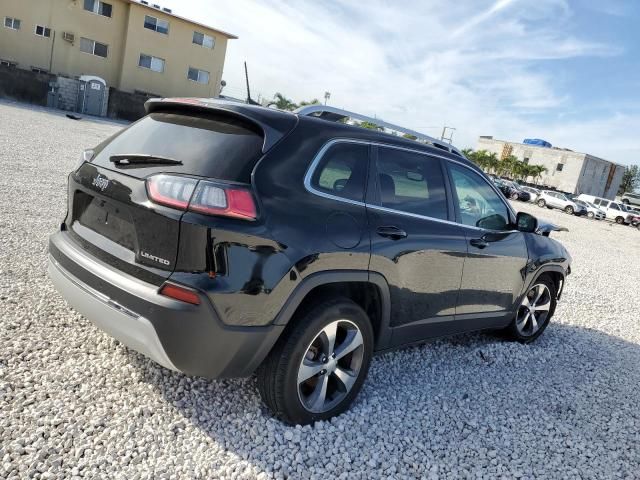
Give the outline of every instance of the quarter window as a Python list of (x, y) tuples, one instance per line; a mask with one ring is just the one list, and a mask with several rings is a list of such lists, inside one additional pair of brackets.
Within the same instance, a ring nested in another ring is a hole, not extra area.
[(112, 5), (108, 3), (98, 0), (84, 0), (84, 10), (103, 16), (108, 17), (112, 17)]
[(215, 41), (214, 37), (195, 31), (193, 33), (193, 43), (210, 49), (214, 48)]
[(139, 61), (139, 66), (145, 68), (149, 69), (155, 72), (161, 73), (164, 72), (165, 60), (160, 58), (144, 54), (140, 54)]
[(378, 177), (377, 178), (380, 206), (409, 213), (442, 219), (448, 219), (448, 214), (444, 180), (439, 160), (420, 154), (391, 148), (379, 147), (376, 165)]
[(153, 16), (145, 15), (144, 28), (145, 28), (164, 34), (168, 34), (169, 30), (169, 21), (159, 19)]
[(35, 35), (45, 37), (49, 37), (51, 36), (51, 32), (50, 28), (44, 26), (38, 25), (36, 25), (35, 30)]
[(364, 198), (365, 183), (368, 159), (368, 146), (354, 143), (337, 143), (329, 148), (325, 153), (313, 174), (311, 184), (314, 189), (336, 196), (356, 201), (362, 202)]
[(508, 230), (510, 222), (508, 210), (505, 204), (498, 195), (481, 176), (467, 168), (451, 163), (449, 167), (451, 174), (457, 202), (459, 206), (460, 218), (463, 224), (491, 230)]
[(187, 74), (188, 79), (202, 84), (208, 84), (210, 75), (209, 72), (190, 67), (189, 66), (188, 72), (188, 76)]
[(21, 26), (21, 20), (15, 18), (9, 17), (5, 17), (5, 24), (4, 22), (5, 27), (16, 30), (19, 30)]
[(85, 53), (87, 53), (105, 58), (108, 56), (108, 45), (89, 39), (82, 37), (80, 41), (80, 50)]

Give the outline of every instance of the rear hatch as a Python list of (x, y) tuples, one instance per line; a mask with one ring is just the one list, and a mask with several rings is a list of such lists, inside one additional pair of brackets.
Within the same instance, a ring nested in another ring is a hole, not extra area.
[(189, 200), (194, 190), (187, 187), (205, 178), (242, 185), (250, 185), (252, 169), (263, 154), (264, 131), (255, 123), (233, 113), (214, 110), (209, 112), (172, 109), (168, 111), (156, 111), (102, 143), (91, 152), (85, 152), (86, 162), (69, 177), (69, 210), (64, 226), (89, 253), (128, 273), (152, 283), (161, 284), (175, 268), (180, 231), (180, 221), (185, 210), (170, 204), (161, 205), (151, 200), (148, 183), (162, 174), (169, 174), (163, 178), (184, 178), (188, 183), (167, 184), (172, 198)]

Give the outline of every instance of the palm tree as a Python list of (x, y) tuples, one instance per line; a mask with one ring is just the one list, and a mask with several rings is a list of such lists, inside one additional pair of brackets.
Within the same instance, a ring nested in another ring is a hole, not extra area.
[(276, 93), (274, 96), (273, 101), (268, 104), (269, 107), (274, 106), (281, 110), (285, 110), (292, 111), (299, 107), (291, 100), (286, 97), (280, 93)]

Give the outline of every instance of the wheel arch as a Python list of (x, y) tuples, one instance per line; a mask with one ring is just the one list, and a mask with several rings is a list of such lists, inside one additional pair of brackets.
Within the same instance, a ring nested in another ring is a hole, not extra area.
[(339, 296), (351, 299), (365, 310), (371, 320), (375, 337), (375, 350), (380, 350), (385, 348), (389, 345), (391, 336), (390, 321), (390, 295), (388, 283), (384, 277), (379, 273), (364, 271), (328, 271), (313, 274), (303, 280), (293, 292), (274, 320), (274, 324), (286, 326), (294, 316), (305, 309), (310, 305), (324, 298)]
[(565, 283), (566, 273), (562, 266), (558, 265), (547, 265), (540, 268), (532, 277), (526, 286), (523, 292), (527, 292), (541, 276), (545, 275), (550, 276), (556, 287), (556, 296), (559, 301)]

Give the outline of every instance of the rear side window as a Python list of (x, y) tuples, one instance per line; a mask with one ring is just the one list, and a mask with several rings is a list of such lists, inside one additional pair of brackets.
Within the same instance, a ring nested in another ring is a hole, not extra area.
[(311, 186), (315, 189), (339, 197), (361, 202), (363, 201), (368, 160), (368, 146), (354, 143), (338, 143), (328, 148), (315, 170), (311, 180)]
[[(233, 116), (214, 113), (200, 115), (169, 113), (152, 113), (104, 142), (95, 149), (96, 155), (92, 163), (108, 168), (126, 169), (129, 175), (144, 177), (154, 173), (165, 172), (181, 173), (243, 183), (250, 183), (252, 170), (262, 155), (263, 135), (257, 126)], [(153, 165), (137, 164), (116, 167), (110, 160), (111, 155), (133, 154), (154, 155), (181, 161), (182, 165)]]
[(377, 165), (379, 198), (382, 207), (420, 215), (442, 219), (447, 219), (448, 215), (444, 181), (442, 170), (438, 160), (424, 155), (391, 148), (380, 147), (378, 151)]

